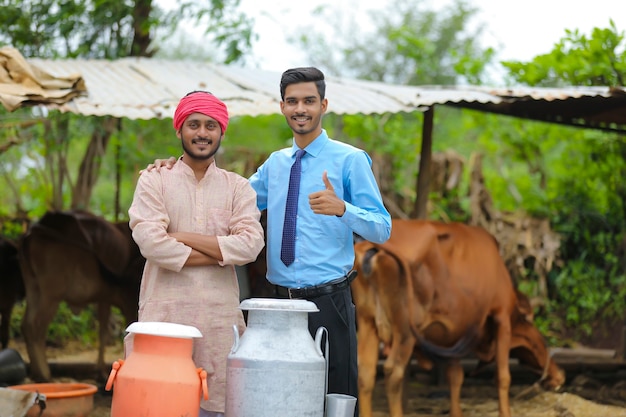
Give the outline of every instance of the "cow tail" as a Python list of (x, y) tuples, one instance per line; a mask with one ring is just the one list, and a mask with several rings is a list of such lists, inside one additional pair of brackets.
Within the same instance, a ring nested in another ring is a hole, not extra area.
[(363, 270), (364, 276), (369, 277), (372, 273), (373, 272), (372, 261), (373, 257), (378, 253), (380, 249), (376, 247), (367, 250), (364, 255), (363, 258), (361, 266)]
[(406, 285), (406, 305), (407, 313), (409, 318), (408, 322), (411, 330), (414, 335), (419, 335), (419, 330), (416, 321), (420, 323), (424, 322), (424, 312), (422, 312), (422, 316), (416, 319), (415, 314), (416, 308), (415, 306), (418, 301), (416, 301), (416, 296), (414, 292), (414, 287), (411, 264), (405, 258), (402, 254), (398, 252), (394, 246), (379, 244), (373, 244), (379, 250), (384, 251), (395, 259), (399, 265), (405, 279)]

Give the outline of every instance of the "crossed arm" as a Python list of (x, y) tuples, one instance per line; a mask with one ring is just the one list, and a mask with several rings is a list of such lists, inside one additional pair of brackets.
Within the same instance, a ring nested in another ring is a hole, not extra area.
[(217, 265), (223, 258), (218, 242), (217, 237), (213, 236), (207, 236), (190, 232), (174, 232), (169, 234), (178, 241), (192, 248), (192, 250), (185, 264), (185, 266)]

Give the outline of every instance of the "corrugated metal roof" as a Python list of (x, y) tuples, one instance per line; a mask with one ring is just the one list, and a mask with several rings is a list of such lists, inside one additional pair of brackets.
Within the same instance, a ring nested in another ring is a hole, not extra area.
[(513, 88), (469, 87), (474, 91), (484, 92), (502, 98), (499, 103), (486, 102), (482, 103), (468, 101), (456, 104), (452, 103), (448, 104), (466, 108), (528, 119), (572, 126), (590, 128), (621, 133), (626, 133), (626, 90), (622, 87), (579, 87), (557, 88)]
[[(172, 117), (174, 109), (180, 98), (190, 91), (198, 89), (210, 91), (227, 103), (231, 116), (244, 115), (259, 115), (280, 113), (279, 103), (280, 99), (279, 84), (281, 73), (208, 63), (142, 58), (123, 58), (115, 61), (95, 60), (48, 60), (32, 58), (27, 61), (55, 76), (63, 76), (74, 73), (81, 74), (86, 84), (88, 96), (76, 98), (60, 107), (61, 110), (87, 115), (110, 115), (135, 119), (143, 119)], [(426, 90), (420, 87), (395, 85), (343, 78), (327, 77), (327, 96), (329, 100), (329, 111), (340, 114), (413, 112), (423, 106), (466, 100), (496, 103), (501, 99), (486, 92), (469, 92), (464, 96), (451, 89), (438, 89)]]
[[(74, 59), (54, 60), (31, 58), (25, 61), (55, 77), (67, 77), (72, 74), (80, 74), (86, 84), (87, 95), (74, 98), (64, 104), (46, 103), (47, 106), (83, 115), (109, 115), (134, 119), (171, 118), (178, 100), (189, 91), (200, 89), (210, 91), (227, 103), (231, 116), (244, 115), (254, 116), (279, 113), (279, 84), (281, 73), (261, 70), (191, 61), (181, 61), (130, 57), (113, 61)], [(513, 116), (564, 124), (626, 132), (626, 93), (623, 88), (593, 87), (549, 88), (511, 88), (440, 86), (407, 86), (344, 78), (327, 77), (327, 96), (329, 100), (329, 112), (340, 114), (376, 114), (417, 111), (438, 104), (448, 105)], [(37, 104), (37, 99), (25, 98), (24, 106)]]

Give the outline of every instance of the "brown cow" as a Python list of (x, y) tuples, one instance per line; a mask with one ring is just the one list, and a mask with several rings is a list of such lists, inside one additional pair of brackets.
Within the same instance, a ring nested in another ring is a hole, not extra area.
[(542, 334), (527, 320), (528, 308), (518, 302), (516, 290), (500, 256), (495, 239), (483, 229), (456, 223), (449, 224), (417, 220), (393, 220), (391, 239), (382, 245), (364, 241), (355, 244), (355, 266), (359, 277), (352, 285), (357, 317), (359, 370), (359, 403), (361, 417), (372, 417), (372, 396), (381, 341), (386, 347), (387, 357), (384, 363), (385, 386), (391, 417), (402, 417), (402, 385), (407, 364), (414, 354), (419, 365), (431, 369), (435, 360), (447, 360), (447, 376), (450, 387), (450, 416), (461, 417), (460, 392), (464, 377), (460, 359), (472, 353), (483, 363), (496, 362), (500, 417), (510, 417), (509, 394), (510, 378), (509, 355), (520, 358), (520, 362), (546, 373), (545, 385), (555, 388), (564, 383), (564, 372), (550, 359)]
[(0, 325), (0, 345), (3, 349), (8, 347), (10, 331), (10, 321), (14, 304), (24, 298), (25, 294), (24, 286), (19, 266), (17, 245), (13, 242), (0, 236), (0, 314), (1, 318)]
[(92, 303), (98, 303), (99, 338), (98, 369), (102, 376), (107, 376), (104, 361), (104, 349), (108, 336), (108, 325), (111, 306), (118, 306), (128, 323), (137, 321), (139, 287), (145, 261), (133, 239), (127, 222), (112, 223), (100, 217), (81, 211), (48, 212), (38, 222), (33, 224), (23, 237), (20, 246), (20, 262), (26, 290), (26, 308), (22, 324), (22, 330), (30, 360), (31, 377), (37, 381), (48, 381), (51, 376), (45, 353), (45, 342), (48, 327), (61, 301), (65, 301), (72, 310), (77, 311)]

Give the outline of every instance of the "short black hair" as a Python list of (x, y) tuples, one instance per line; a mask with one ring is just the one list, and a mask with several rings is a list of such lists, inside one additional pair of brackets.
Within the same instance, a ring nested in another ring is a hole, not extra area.
[(321, 99), (325, 99), (325, 92), (326, 86), (323, 72), (314, 67), (299, 67), (286, 70), (281, 76), (280, 87), (281, 100), (284, 100), (285, 92), (288, 85), (305, 82), (314, 82), (316, 86)]

